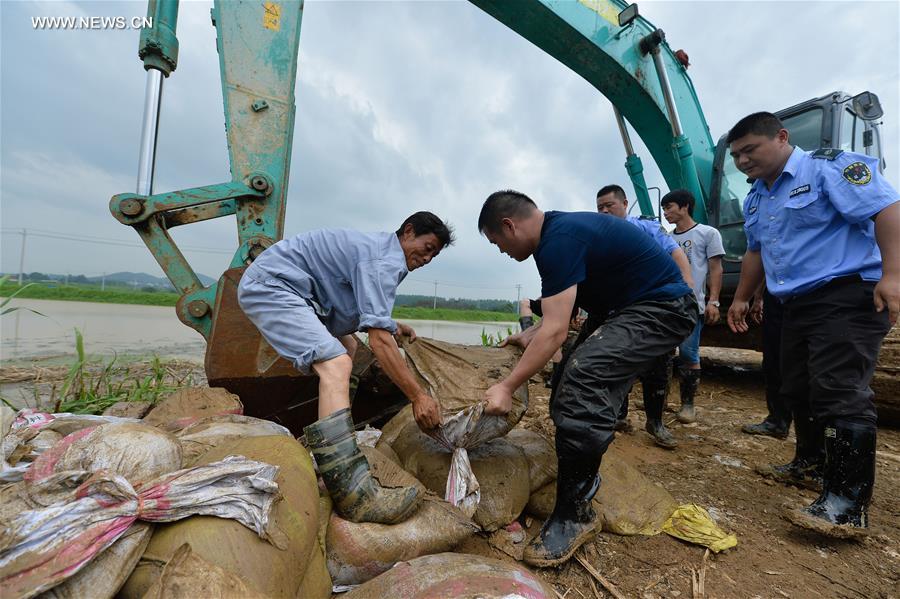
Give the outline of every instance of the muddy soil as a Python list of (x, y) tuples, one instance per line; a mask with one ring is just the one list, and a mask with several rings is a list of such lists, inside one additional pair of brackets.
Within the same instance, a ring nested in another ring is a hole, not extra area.
[[(695, 503), (707, 508), (722, 528), (737, 535), (738, 547), (719, 554), (709, 554), (705, 571), (705, 597), (793, 597), (900, 597), (900, 430), (879, 430), (875, 496), (870, 512), (870, 535), (862, 542), (831, 540), (793, 526), (782, 516), (784, 503), (809, 504), (818, 494), (786, 486), (761, 478), (753, 469), (756, 464), (789, 462), (793, 455), (794, 436), (781, 440), (742, 434), (741, 424), (760, 421), (766, 414), (762, 376), (751, 363), (746, 370), (706, 373), (697, 397), (699, 423), (681, 426), (669, 412), (666, 421), (681, 445), (674, 452), (656, 447), (644, 431), (644, 414), (633, 406), (640, 400), (640, 385), (631, 394), (633, 433), (618, 434), (615, 442), (633, 466), (666, 489), (681, 503)], [(705, 549), (664, 535), (624, 537), (602, 532), (579, 552), (626, 597), (692, 597), (692, 570), (700, 574)], [(566, 599), (612, 596), (598, 584), (595, 595), (587, 570), (574, 559), (559, 568), (538, 571)], [(530, 407), (523, 421), (526, 427), (553, 439), (553, 425), (548, 416), (548, 390), (541, 384), (530, 385)], [(478, 537), (456, 550), (510, 560)], [(677, 388), (674, 384), (668, 403), (678, 407)], [(536, 534), (539, 522), (532, 521), (528, 529)]]

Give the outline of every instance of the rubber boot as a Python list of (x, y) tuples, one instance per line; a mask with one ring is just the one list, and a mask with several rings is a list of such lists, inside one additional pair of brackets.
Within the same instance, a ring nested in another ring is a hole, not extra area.
[(314, 457), (324, 483), (333, 501), (335, 510), (342, 518), (355, 522), (370, 522), (386, 524), (393, 524), (404, 521), (417, 510), (422, 499), (415, 487), (384, 488), (372, 477), (367, 459), (360, 451), (355, 440), (350, 410), (345, 408), (304, 428), (307, 444)]
[(756, 435), (761, 435), (768, 436), (780, 439), (785, 439), (788, 435), (790, 426), (773, 422), (767, 418), (760, 423), (752, 423), (744, 424), (741, 429), (744, 433)]
[(798, 413), (795, 417), (795, 423), (796, 443), (795, 456), (791, 462), (781, 465), (771, 464), (767, 466), (757, 467), (757, 472), (767, 477), (782, 483), (799, 486), (815, 490), (821, 489), (823, 468), (825, 459), (823, 431), (821, 426), (806, 413), (802, 414)]
[(837, 421), (824, 430), (826, 455), (822, 493), (811, 505), (798, 511), (791, 520), (796, 524), (835, 537), (844, 538), (855, 536), (868, 527), (868, 507), (871, 501), (875, 476), (876, 431), (875, 426), (841, 421)]
[(614, 426), (614, 430), (618, 432), (624, 432), (629, 433), (633, 431), (633, 427), (629, 418), (628, 419), (629, 407), (629, 399), (628, 395), (625, 395), (621, 407), (617, 416), (617, 420)]
[(644, 409), (646, 416), (646, 421), (645, 430), (653, 437), (656, 444), (667, 449), (673, 449), (677, 447), (678, 442), (666, 427), (662, 419), (663, 409), (667, 399), (667, 385), (660, 388), (645, 382), (643, 386)]
[(677, 420), (682, 423), (687, 424), (696, 422), (696, 415), (694, 405), (694, 397), (699, 386), (701, 370), (697, 369), (689, 369), (685, 368), (680, 370), (680, 387), (681, 407), (676, 416)]
[(568, 560), (577, 550), (583, 544), (593, 536), (599, 520), (591, 504), (600, 484), (599, 470), (600, 458), (587, 460), (581, 457), (558, 458), (558, 470), (556, 502), (553, 511), (541, 528), (538, 534), (524, 550), (523, 559), (527, 564), (537, 567), (548, 567), (558, 565)]

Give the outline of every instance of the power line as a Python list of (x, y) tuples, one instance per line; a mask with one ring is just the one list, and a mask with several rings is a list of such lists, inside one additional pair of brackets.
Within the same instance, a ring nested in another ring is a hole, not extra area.
[[(39, 229), (21, 229), (1, 228), (0, 232), (46, 238), (97, 244), (121, 247), (146, 248), (144, 244), (129, 241), (57, 232)], [(214, 248), (190, 246), (185, 245), (183, 246), (178, 246), (180, 250), (193, 252), (208, 253), (227, 255), (233, 255), (232, 251), (223, 250)]]

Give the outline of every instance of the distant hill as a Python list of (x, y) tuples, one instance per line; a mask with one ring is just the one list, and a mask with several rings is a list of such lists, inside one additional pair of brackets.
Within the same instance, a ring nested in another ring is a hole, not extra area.
[[(150, 275), (146, 273), (124, 272), (111, 273), (104, 276), (94, 276), (55, 274), (34, 272), (25, 274), (24, 279), (30, 281), (46, 281), (50, 280), (59, 281), (69, 281), (74, 284), (94, 283), (99, 284), (105, 278), (106, 284), (115, 284), (139, 287), (155, 287), (161, 289), (173, 289), (172, 285), (167, 278)], [(198, 272), (198, 277), (204, 286), (209, 286), (217, 280)], [(19, 273), (5, 273), (13, 280), (17, 279)]]

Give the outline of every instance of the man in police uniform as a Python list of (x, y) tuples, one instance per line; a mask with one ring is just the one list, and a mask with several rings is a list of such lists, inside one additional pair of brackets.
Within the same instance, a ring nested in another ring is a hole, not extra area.
[[(789, 145), (788, 132), (774, 114), (757, 112), (739, 121), (726, 137), (736, 166), (755, 181), (743, 205), (748, 249), (743, 259), (740, 282), (727, 318), (733, 332), (746, 332), (750, 298), (765, 277), (768, 289), (785, 307), (782, 337), (782, 390), (792, 404), (797, 436), (795, 460), (781, 468), (801, 482), (822, 477), (822, 494), (809, 506), (788, 515), (795, 524), (837, 536), (848, 536), (868, 526), (867, 510), (872, 494), (875, 472), (876, 416), (870, 384), (882, 339), (896, 321), (900, 305), (900, 204), (897, 193), (880, 175), (876, 158), (830, 148), (808, 153)], [(819, 451), (822, 432), (824, 426), (824, 462)]]

